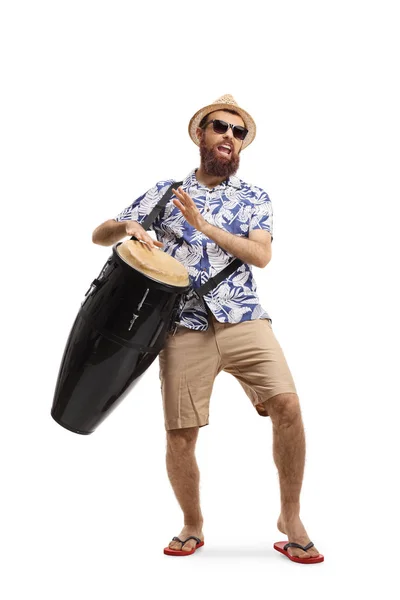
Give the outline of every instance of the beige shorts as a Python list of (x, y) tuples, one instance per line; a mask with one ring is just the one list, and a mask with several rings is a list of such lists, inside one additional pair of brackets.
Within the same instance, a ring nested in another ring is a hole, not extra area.
[[(185, 428), (197, 426), (201, 427), (209, 424), (209, 404), (215, 378), (221, 370), (233, 375), (240, 383), (254, 406), (263, 402), (280, 393), (297, 393), (293, 379), (282, 350), (273, 332), (271, 322), (265, 318), (234, 324), (218, 322), (210, 313), (208, 331), (198, 331), (179, 326), (175, 335), (170, 334), (159, 356), (160, 377), (166, 430)], [(269, 415), (264, 412), (263, 416)]]

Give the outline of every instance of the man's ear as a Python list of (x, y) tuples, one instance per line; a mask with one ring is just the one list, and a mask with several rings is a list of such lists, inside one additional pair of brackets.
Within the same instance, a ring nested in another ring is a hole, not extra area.
[(199, 143), (201, 140), (204, 132), (203, 131), (200, 127), (197, 127), (196, 132), (196, 138), (197, 136)]

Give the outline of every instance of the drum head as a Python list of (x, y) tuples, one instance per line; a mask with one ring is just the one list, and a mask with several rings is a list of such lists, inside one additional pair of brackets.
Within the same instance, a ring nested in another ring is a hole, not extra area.
[(179, 287), (186, 287), (190, 284), (188, 272), (185, 267), (178, 261), (158, 248), (150, 250), (145, 243), (133, 240), (128, 240), (118, 245), (116, 249), (119, 255), (125, 262), (138, 271), (151, 278), (160, 282)]

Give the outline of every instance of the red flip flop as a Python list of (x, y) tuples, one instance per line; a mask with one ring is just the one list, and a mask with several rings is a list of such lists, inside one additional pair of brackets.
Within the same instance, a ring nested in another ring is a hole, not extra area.
[(318, 556), (307, 558), (303, 558), (292, 556), (286, 551), (290, 547), (294, 547), (299, 548), (305, 551), (315, 545), (311, 542), (305, 546), (302, 546), (294, 542), (290, 543), (284, 542), (278, 542), (274, 544), (274, 549), (288, 557), (292, 561), (305, 564), (310, 564), (322, 562), (324, 561), (324, 556), (318, 553)]
[(172, 549), (168, 547), (164, 548), (164, 554), (175, 556), (181, 556), (190, 555), (194, 553), (197, 549), (204, 545), (204, 541), (202, 541), (198, 538), (194, 536), (189, 536), (186, 540), (182, 540), (175, 536), (172, 541), (177, 541), (182, 543), (182, 547), (188, 540), (193, 539), (197, 542), (195, 547), (189, 551), (178, 550)]

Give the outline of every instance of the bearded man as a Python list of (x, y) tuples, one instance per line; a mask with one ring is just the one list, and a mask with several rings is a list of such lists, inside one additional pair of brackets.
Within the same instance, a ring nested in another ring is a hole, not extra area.
[(160, 181), (116, 216), (99, 226), (93, 233), (93, 243), (110, 246), (125, 236), (132, 236), (146, 244), (149, 252), (157, 252), (159, 247), (186, 266), (194, 291), (212, 278), (236, 257), (243, 262), (238, 269), (204, 296), (189, 295), (184, 303), (175, 332), (170, 334), (159, 356), (160, 376), (167, 441), (166, 462), (169, 479), (183, 513), (184, 527), (164, 550), (165, 554), (179, 556), (192, 554), (204, 544), (203, 523), (199, 493), (199, 471), (195, 456), (195, 447), (199, 429), (209, 424), (209, 405), (214, 380), (221, 370), (231, 374), (239, 381), (259, 416), (271, 418), (273, 429), (273, 457), (279, 473), (281, 505), (277, 528), (288, 537), (288, 541), (274, 543), (274, 548), (295, 562), (313, 563), (325, 560), (309, 539), (300, 517), (300, 497), (305, 461), (305, 437), (297, 391), (283, 352), (272, 330), (272, 320), (260, 304), (251, 265), (264, 269), (271, 259), (271, 243), (273, 239), (273, 212), (268, 194), (261, 188), (244, 182), (235, 175), (239, 167), (241, 151), (255, 139), (256, 125), (249, 113), (240, 107), (231, 95), (226, 95), (196, 112), (189, 124), (189, 136), (200, 148), (200, 167), (190, 172), (152, 225), (157, 242), (140, 225), (175, 180)]

